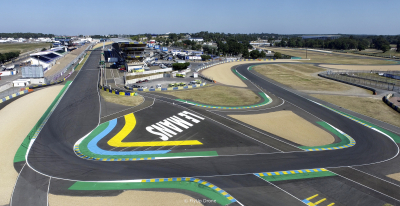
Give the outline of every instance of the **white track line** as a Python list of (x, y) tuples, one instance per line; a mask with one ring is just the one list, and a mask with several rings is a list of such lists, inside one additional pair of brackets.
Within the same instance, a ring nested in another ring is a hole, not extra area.
[(329, 171), (337, 175), (338, 176), (339, 176), (345, 179), (355, 183), (371, 190), (383, 195), (395, 200), (399, 202), (400, 202), (400, 200), (397, 199), (383, 193), (371, 188), (360, 183), (355, 181), (343, 176), (331, 171)]
[(12, 206), (12, 202), (13, 196), (15, 189), (17, 183), (21, 173), (22, 173), (23, 170), (26, 164), (26, 162), (21, 169), (18, 175), (13, 189), (10, 200), (10, 206)]
[(368, 175), (376, 178), (391, 184), (395, 186), (400, 187), (400, 185), (398, 185), (389, 181), (376, 176), (360, 170), (350, 166), (349, 168), (351, 168), (355, 170)]
[(303, 201), (290, 193), (281, 188), (270, 182), (265, 180), (258, 176), (253, 174), (255, 176), (268, 183), (272, 185), (282, 191), (294, 198), (301, 202), (301, 203), (305, 204)]

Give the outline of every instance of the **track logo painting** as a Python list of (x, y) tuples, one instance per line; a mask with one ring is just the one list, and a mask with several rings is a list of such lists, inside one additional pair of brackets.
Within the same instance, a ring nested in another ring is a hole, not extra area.
[(196, 124), (200, 123), (204, 118), (189, 112), (185, 111), (183, 111), (174, 116), (167, 118), (161, 121), (150, 126), (147, 126), (146, 129), (149, 132), (158, 136), (162, 140), (166, 141), (168, 140), (175, 135), (184, 131), (184, 129), (188, 129)]

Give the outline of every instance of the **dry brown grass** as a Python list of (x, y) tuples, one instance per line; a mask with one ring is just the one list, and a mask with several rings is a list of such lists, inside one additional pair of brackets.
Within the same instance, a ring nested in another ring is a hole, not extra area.
[(30, 51), (37, 49), (47, 48), (48, 49), (52, 43), (1, 43), (0, 46), (0, 53), (5, 53), (10, 52), (19, 51), (22, 53)]
[(141, 104), (144, 100), (144, 98), (143, 97), (138, 95), (136, 96), (122, 96), (114, 94), (101, 90), (100, 91), (101, 96), (105, 101), (109, 102), (126, 106), (137, 106)]
[(368, 71), (373, 70), (386, 71), (391, 70), (400, 71), (400, 65), (378, 65), (380, 66), (374, 65), (319, 65), (321, 66), (333, 69), (348, 70), (364, 70)]
[(197, 89), (177, 91), (168, 91), (163, 93), (174, 96), (180, 99), (197, 102), (210, 105), (233, 106), (237, 106), (250, 105), (258, 103), (262, 99), (252, 91), (248, 89), (231, 87), (225, 86), (211, 86)]
[(400, 114), (394, 110), (384, 103), (381, 99), (377, 99), (365, 97), (356, 97), (336, 95), (322, 95), (316, 94), (311, 96), (336, 105), (344, 108), (370, 117), (396, 126), (400, 127)]
[(320, 68), (314, 66), (308, 65), (298, 65), (287, 64), (283, 65), (261, 65), (253, 67), (255, 71), (267, 77), (283, 84), (289, 86), (294, 89), (301, 90), (326, 91), (345, 91), (351, 89), (351, 87), (346, 85), (310, 75), (310, 74), (315, 72), (322, 71)]
[[(358, 64), (362, 65), (371, 64), (395, 64), (395, 62), (389, 61), (382, 59), (383, 60), (377, 59), (370, 59), (362, 58), (365, 56), (359, 56), (355, 55), (347, 56), (342, 55), (333, 53), (326, 53), (311, 51), (307, 51), (307, 58), (312, 60), (306, 62), (313, 63), (318, 63), (341, 64)], [(283, 54), (299, 57), (303, 58), (304, 60), (306, 57), (306, 51), (304, 50), (295, 49), (275, 48), (270, 48), (270, 50), (275, 52), (279, 52)]]
[(276, 135), (280, 137), (304, 146), (319, 146), (333, 143), (335, 139), (332, 135), (320, 128), (314, 125), (297, 115), (291, 111), (280, 111), (268, 113), (247, 115), (228, 115), (231, 117), (260, 129)]

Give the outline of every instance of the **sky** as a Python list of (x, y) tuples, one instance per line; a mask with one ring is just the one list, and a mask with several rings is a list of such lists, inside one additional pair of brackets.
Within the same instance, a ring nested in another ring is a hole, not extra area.
[(400, 0), (393, 0), (379, 1), (373, 0), (283, 0), (276, 1), (262, 0), (162, 0), (145, 1), (127, 0), (70, 0), (66, 1), (52, 0), (16, 0), (8, 1), (0, 0), (1, 10), (0, 33), (26, 32), (41, 33), (49, 33), (58, 35), (131, 34), (140, 34), (144, 33), (163, 34), (168, 32), (177, 33), (193, 33), (202, 31), (232, 33), (259, 33), (298, 34), (360, 34), (383, 35), (400, 35), (400, 20), (398, 12), (400, 7)]

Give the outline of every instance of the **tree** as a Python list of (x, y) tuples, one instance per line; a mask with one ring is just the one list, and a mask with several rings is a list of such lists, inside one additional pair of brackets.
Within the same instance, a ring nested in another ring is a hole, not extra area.
[(283, 58), (282, 57), (282, 54), (279, 52), (275, 52), (274, 54), (274, 58), (279, 59)]
[(242, 53), (242, 57), (245, 58), (249, 58), (250, 53), (249, 52), (247, 48), (246, 48), (244, 49), (243, 49)]
[(266, 54), (265, 51), (261, 51), (259, 57), (260, 58), (266, 58)]
[(257, 59), (258, 58), (260, 54), (258, 50), (254, 50), (250, 52), (250, 57), (253, 59)]
[(172, 64), (173, 70), (182, 70), (188, 68), (188, 66), (191, 64), (188, 62), (184, 63), (176, 63)]
[(390, 50), (390, 46), (386, 44), (385, 44), (381, 46), (381, 49), (383, 52), (384, 53), (389, 50)]
[(360, 43), (359, 43), (357, 47), (358, 50), (361, 51), (366, 49), (365, 46), (366, 45), (364, 45)]
[(201, 55), (202, 60), (205, 61), (211, 59), (211, 56), (207, 55)]
[(397, 48), (396, 52), (400, 52), (400, 38), (397, 42)]

